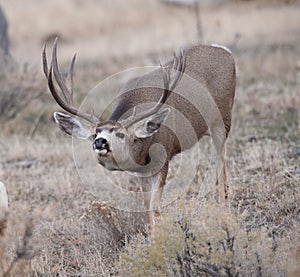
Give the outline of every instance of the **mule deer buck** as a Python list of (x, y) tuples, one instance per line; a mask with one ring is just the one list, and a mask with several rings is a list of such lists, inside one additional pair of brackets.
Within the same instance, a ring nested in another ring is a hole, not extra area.
[[(87, 113), (79, 110), (73, 105), (73, 70), (76, 56), (73, 57), (67, 76), (63, 76), (58, 67), (57, 54), (57, 41), (55, 41), (52, 52), (52, 61), (49, 69), (47, 63), (46, 46), (43, 51), (43, 69), (52, 95), (58, 104), (67, 112), (83, 119), (93, 126), (93, 131), (85, 127), (76, 119), (66, 114), (59, 112), (54, 113), (55, 120), (64, 132), (74, 137), (91, 140), (93, 149), (97, 156), (98, 162), (108, 170), (117, 170), (141, 173), (141, 186), (144, 193), (144, 199), (149, 231), (154, 227), (156, 217), (160, 215), (160, 202), (168, 171), (169, 162), (177, 154), (191, 147), (204, 135), (210, 135), (216, 150), (216, 183), (219, 200), (223, 201), (227, 196), (227, 188), (225, 164), (225, 145), (231, 125), (231, 117), (235, 91), (235, 63), (231, 53), (222, 47), (214, 46), (197, 46), (182, 50), (170, 61), (149, 73), (131, 80), (124, 88), (122, 93), (117, 99), (111, 113), (105, 121), (91, 113)], [(202, 92), (192, 94), (189, 90), (189, 85), (192, 81), (197, 83)], [(151, 151), (152, 147), (157, 144), (164, 146), (164, 151)], [(158, 80), (164, 85), (154, 87), (148, 86), (154, 80)], [(57, 84), (62, 92), (63, 99), (58, 93), (54, 84), (53, 74)], [(204, 111), (199, 110), (195, 105), (197, 98)], [(185, 127), (190, 124), (194, 135)], [(174, 92), (181, 87), (182, 94)], [(182, 122), (183, 116), (188, 124)], [(182, 144), (179, 137), (185, 142)], [(187, 74), (187, 78), (182, 77)]]

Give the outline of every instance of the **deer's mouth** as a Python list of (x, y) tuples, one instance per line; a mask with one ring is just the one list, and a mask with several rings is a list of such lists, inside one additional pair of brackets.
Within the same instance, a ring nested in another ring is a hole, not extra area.
[(97, 149), (98, 148), (94, 149), (95, 153), (96, 153), (101, 156), (107, 156), (111, 151), (111, 150), (107, 148), (103, 148)]

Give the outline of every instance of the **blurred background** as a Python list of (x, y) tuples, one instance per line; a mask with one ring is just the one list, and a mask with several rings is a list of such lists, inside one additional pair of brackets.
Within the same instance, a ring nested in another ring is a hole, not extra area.
[[(80, 63), (104, 65), (109, 61), (114, 64), (126, 57), (129, 61), (128, 66), (145, 63), (145, 57), (159, 56), (165, 51), (169, 52), (180, 47), (198, 44), (207, 44), (216, 43), (225, 45), (235, 52), (247, 52), (252, 50), (253, 54), (268, 50), (277, 51), (280, 46), (282, 52), (299, 42), (299, 8), (298, 1), (292, 0), (200, 0), (195, 2), (191, 0), (161, 0), (145, 1), (133, 0), (129, 1), (119, 0), (114, 1), (104, 0), (68, 0), (64, 1), (30, 0), (25, 2), (20, 0), (0, 1), (8, 22), (8, 36), (11, 52), (19, 64), (28, 63), (40, 66), (40, 54), (43, 43), (50, 43), (57, 35), (60, 40), (60, 55), (62, 60), (68, 60), (71, 52), (77, 51)], [(288, 64), (297, 61), (286, 56)]]

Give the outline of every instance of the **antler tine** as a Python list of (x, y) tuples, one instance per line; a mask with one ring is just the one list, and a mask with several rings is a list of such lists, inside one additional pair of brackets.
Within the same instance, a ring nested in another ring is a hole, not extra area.
[[(174, 59), (173, 63), (172, 68), (171, 70), (160, 63), (160, 68), (161, 68), (164, 86), (164, 90), (162, 95), (159, 100), (154, 107), (147, 111), (141, 114), (136, 116), (135, 118), (131, 118), (124, 124), (123, 124), (126, 128), (135, 123), (159, 111), (160, 107), (161, 108), (180, 81), (183, 75), (185, 68), (185, 64), (186, 60), (185, 58), (184, 51), (181, 49), (179, 56), (179, 60), (175, 53), (172, 55), (174, 55)], [(175, 74), (173, 73), (176, 72)], [(171, 81), (171, 86), (170, 84)]]
[(69, 70), (66, 80), (66, 84), (69, 88), (69, 90), (71, 94), (71, 103), (73, 106), (73, 75), (74, 67), (77, 55), (77, 53), (75, 53), (72, 58), (72, 59)]
[(162, 95), (157, 103), (153, 109), (154, 110), (159, 109), (169, 96), (171, 92), (169, 89), (170, 84), (170, 80), (171, 76), (169, 72), (168, 73), (167, 68), (161, 65), (160, 66), (162, 73), (163, 80), (164, 86), (164, 91)]
[(50, 66), (49, 75), (47, 76), (48, 82), (48, 86), (52, 95), (58, 104), (64, 109), (72, 113), (74, 113), (73, 112), (69, 110), (69, 108), (62, 99), (61, 99), (56, 90), (53, 82), (52, 71), (52, 65)]
[(72, 93), (66, 85), (64, 81), (61, 73), (59, 70), (57, 58), (57, 37), (54, 42), (52, 54), (52, 62), (51, 62), (53, 70), (54, 75), (57, 82), (57, 83), (62, 91), (65, 99), (68, 104), (71, 104), (73, 101), (72, 97)]
[[(75, 61), (76, 55), (73, 56), (69, 70), (67, 78), (65, 78), (68, 84), (66, 85), (63, 79), (58, 67), (57, 56), (57, 38), (54, 43), (52, 54), (52, 61), (50, 65), (50, 69), (48, 69), (47, 59), (46, 52), (46, 46), (43, 47), (42, 60), (43, 58), (43, 70), (46, 77), (48, 81), (48, 86), (51, 93), (58, 105), (60, 105), (63, 109), (72, 114), (82, 118), (94, 124), (99, 121), (95, 115), (82, 112), (77, 109), (73, 106), (73, 92), (72, 88), (73, 78), (73, 72)], [(65, 101), (61, 98), (55, 88), (53, 80), (53, 73), (57, 83), (62, 91), (65, 99)]]
[(173, 53), (173, 57), (174, 61), (173, 59), (172, 71), (170, 72), (174, 72), (174, 70), (177, 70), (178, 66), (178, 58), (175, 51)]
[(65, 78), (65, 84), (68, 89), (70, 97), (69, 96), (69, 101), (72, 106), (73, 104), (73, 72), (76, 58), (77, 54), (75, 53), (73, 56), (68, 73), (66, 77)]
[(169, 88), (170, 78), (170, 74), (167, 72), (166, 67), (164, 67), (161, 63), (160, 61), (160, 67), (162, 74), (164, 84), (164, 88), (167, 89)]
[[(162, 96), (156, 105), (156, 106), (164, 104), (164, 103), (169, 96), (170, 94), (175, 88), (180, 81), (183, 75), (185, 68), (185, 58), (184, 54), (183, 49), (181, 49), (179, 59), (175, 52), (173, 53), (174, 59), (173, 65), (171, 71), (167, 71), (166, 68), (161, 65), (162, 72), (163, 76), (164, 88), (164, 92)], [(170, 85), (170, 80), (172, 80), (171, 84)]]
[(172, 77), (172, 84), (170, 85), (170, 89), (171, 91), (174, 90), (177, 85), (180, 81), (183, 75), (183, 73), (185, 70), (186, 60), (186, 56), (184, 55), (184, 51), (181, 47), (179, 57), (179, 62), (178, 59), (177, 55), (176, 57), (177, 62), (176, 60), (177, 67), (176, 65), (175, 75), (173, 79)]
[(49, 73), (48, 67), (46, 53), (46, 44), (44, 44), (43, 49), (42, 55), (43, 65), (43, 71), (46, 77), (47, 79), (48, 77), (48, 71)]
[(79, 115), (77, 110), (75, 108), (71, 107), (64, 102), (59, 95), (56, 90), (53, 81), (52, 68), (52, 64), (50, 67), (48, 78), (48, 86), (50, 90), (52, 95), (58, 104), (65, 110), (75, 115)]

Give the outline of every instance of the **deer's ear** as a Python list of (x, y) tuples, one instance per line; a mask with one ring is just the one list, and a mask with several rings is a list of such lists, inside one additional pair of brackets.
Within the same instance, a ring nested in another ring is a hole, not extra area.
[(88, 139), (91, 135), (91, 131), (86, 128), (76, 119), (70, 116), (63, 113), (57, 112), (55, 112), (53, 116), (54, 116), (55, 122), (59, 124), (60, 129), (69, 135), (77, 138), (84, 139)]
[(157, 132), (161, 125), (166, 119), (169, 114), (170, 110), (170, 108), (166, 108), (144, 119), (143, 119), (135, 124), (134, 129), (134, 130), (136, 137), (141, 138), (146, 138), (151, 136)]

